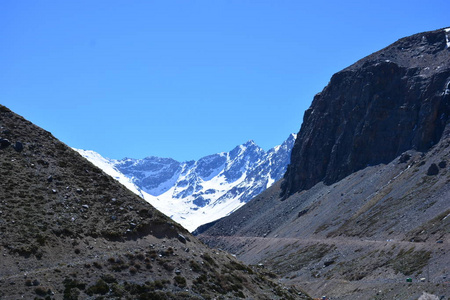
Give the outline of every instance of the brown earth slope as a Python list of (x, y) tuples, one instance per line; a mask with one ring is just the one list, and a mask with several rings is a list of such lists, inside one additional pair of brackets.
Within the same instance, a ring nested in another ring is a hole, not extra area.
[[(405, 38), (334, 75), (329, 84), (314, 100), (307, 112), (291, 156), (291, 163), (283, 180), (279, 182), (231, 215), (217, 222), (199, 236), (201, 240), (234, 253), (246, 263), (260, 265), (282, 276), (286, 282), (302, 286), (313, 296), (329, 295), (333, 299), (418, 299), (424, 291), (436, 295), (443, 299), (450, 299), (450, 121), (450, 50), (446, 43), (450, 33), (444, 29)], [(411, 278), (411, 283), (406, 283), (406, 278)]]
[(5, 106), (0, 106), (0, 299), (234, 299), (309, 299), (309, 297), (296, 290), (283, 287), (274, 282), (270, 276), (244, 265), (226, 252), (208, 248), (185, 230), (121, 185), (50, 134), (10, 111)]

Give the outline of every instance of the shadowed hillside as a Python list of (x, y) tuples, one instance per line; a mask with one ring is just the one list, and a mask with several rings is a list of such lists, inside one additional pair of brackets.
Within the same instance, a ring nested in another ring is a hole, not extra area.
[(236, 299), (240, 298), (259, 299), (309, 299), (299, 291), (279, 286), (270, 279), (271, 274), (263, 274), (241, 263), (224, 251), (209, 249), (179, 225), (172, 221), (47, 132), (12, 112), (4, 106), (0, 107), (0, 299), (175, 299)]

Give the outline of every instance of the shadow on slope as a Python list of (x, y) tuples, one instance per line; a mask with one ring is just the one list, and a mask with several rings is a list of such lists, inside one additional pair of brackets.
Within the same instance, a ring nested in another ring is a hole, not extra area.
[[(310, 109), (305, 112), (304, 121), (293, 149), (290, 164), (284, 178), (231, 215), (221, 220), (198, 236), (206, 243), (233, 252), (246, 263), (266, 266), (273, 272), (283, 276), (285, 281), (306, 286), (311, 295), (330, 293), (340, 299), (417, 299), (425, 291), (450, 296), (447, 247), (450, 230), (450, 174), (449, 170), (450, 156), (450, 52), (446, 43), (450, 34), (448, 30), (437, 30), (407, 37), (361, 60), (333, 76), (328, 85), (315, 97)], [(404, 286), (406, 277), (411, 277), (416, 284)]]
[(262, 274), (244, 265), (225, 252), (208, 248), (184, 229), (83, 158), (77, 153), (56, 139), (51, 134), (12, 112), (4, 106), (0, 106), (0, 299), (83, 299), (87, 298), (130, 299), (211, 299), (219, 296), (225, 299), (243, 298), (272, 299), (309, 299), (307, 295), (293, 289), (284, 288)]

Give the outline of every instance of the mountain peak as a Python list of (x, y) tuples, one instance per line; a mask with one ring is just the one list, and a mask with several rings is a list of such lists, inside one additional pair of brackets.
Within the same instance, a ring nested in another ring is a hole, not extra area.
[(275, 299), (311, 299), (305, 295), (283, 287), (265, 277), (256, 270), (246, 266), (225, 252), (208, 248), (178, 224), (167, 217), (63, 143), (59, 141), (48, 132), (34, 125), (0, 105), (0, 122), (1, 126), (0, 149), (1, 180), (0, 185), (0, 299), (64, 299), (91, 299), (95, 298), (124, 299), (208, 299), (220, 297), (228, 299), (240, 298)]
[(253, 141), (255, 140), (248, 140), (247, 142), (242, 145), (244, 146), (248, 146), (246, 147), (251, 146), (255, 145), (256, 146), (255, 142)]
[(322, 92), (316, 95), (311, 106), (305, 113), (303, 122), (295, 144), (291, 163), (286, 173), (283, 192), (286, 197), (298, 191), (310, 188), (322, 181), (326, 184), (331, 184), (366, 166), (389, 162), (402, 153), (410, 149), (425, 151), (438, 142), (450, 115), (450, 94), (448, 86), (450, 79), (450, 51), (445, 47), (448, 39), (446, 30), (439, 30), (406, 37), (333, 75), (329, 83)]
[[(323, 91), (315, 96), (312, 105), (305, 113), (301, 128), (292, 151), (291, 162), (284, 178), (267, 189), (234, 213), (212, 224), (200, 236), (205, 243), (238, 253), (244, 261), (254, 263), (263, 262), (265, 267), (282, 275), (288, 283), (315, 282), (306, 287), (310, 293), (329, 295), (333, 299), (420, 299), (426, 285), (437, 287), (448, 278), (448, 270), (440, 266), (447, 266), (449, 259), (447, 249), (450, 238), (450, 190), (449, 185), (450, 167), (450, 67), (449, 30), (438, 30), (405, 38), (335, 74)], [(443, 286), (438, 290), (433, 290), (430, 299), (449, 294), (449, 286)], [(415, 284), (404, 285), (404, 280), (409, 277), (418, 282), (420, 277), (424, 285), (414, 288)]]
[(286, 143), (291, 143), (295, 141), (297, 137), (297, 134), (293, 133), (292, 132), (283, 144)]
[[(275, 147), (266, 152), (251, 140), (241, 145), (237, 146), (231, 151), (214, 154), (203, 157), (198, 160), (180, 163), (168, 158), (149, 157), (141, 160), (120, 160), (94, 159), (102, 156), (83, 155), (129, 188), (191, 231), (203, 224), (221, 218), (241, 206), (275, 182), (282, 178), (288, 164), (293, 143), (293, 134), (283, 144)], [(112, 162), (109, 166), (103, 162)]]

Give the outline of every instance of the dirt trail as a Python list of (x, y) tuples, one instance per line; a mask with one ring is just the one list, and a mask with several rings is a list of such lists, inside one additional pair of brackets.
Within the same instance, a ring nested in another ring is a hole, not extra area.
[(306, 244), (317, 243), (340, 246), (338, 245), (347, 246), (352, 245), (357, 246), (380, 245), (384, 246), (393, 245), (400, 245), (405, 247), (412, 246), (423, 249), (433, 250), (442, 247), (448, 248), (448, 243), (444, 241), (442, 243), (430, 242), (413, 242), (390, 239), (386, 240), (380, 240), (358, 239), (346, 237), (315, 238), (303, 238), (269, 237), (243, 236), (219, 236), (201, 235), (200, 238), (205, 241), (217, 239), (227, 240), (229, 242), (239, 241), (240, 242), (256, 242), (254, 241), (269, 243), (287, 242), (289, 243)]
[[(423, 290), (446, 296), (450, 290), (450, 283), (445, 275), (449, 270), (445, 267), (446, 263), (442, 260), (440, 255), (431, 255), (428, 267), (424, 267), (421, 273), (406, 275), (395, 272), (382, 264), (377, 265), (378, 255), (388, 255), (382, 259), (394, 258), (402, 251), (407, 252), (411, 249), (438, 254), (445, 253), (450, 246), (448, 241), (413, 242), (393, 239), (382, 240), (354, 238), (341, 236), (337, 237), (323, 238), (319, 236), (303, 238), (287, 237), (227, 236), (217, 236), (201, 235), (200, 239), (206, 242), (221, 246), (236, 254), (237, 258), (248, 264), (263, 264), (265, 268), (282, 276), (279, 280), (284, 284), (291, 285), (301, 288), (313, 296), (327, 295), (334, 299), (346, 300), (351, 299), (412, 299), (411, 295), (420, 295)], [(348, 281), (342, 270), (346, 266), (350, 273), (354, 270), (356, 275), (361, 270), (364, 277)], [(317, 258), (314, 253), (302, 249), (332, 249)], [(405, 281), (407, 277), (411, 277), (413, 281), (410, 285)], [(323, 263), (327, 261), (331, 264), (328, 267)], [(370, 269), (373, 264), (373, 271), (366, 271)]]

